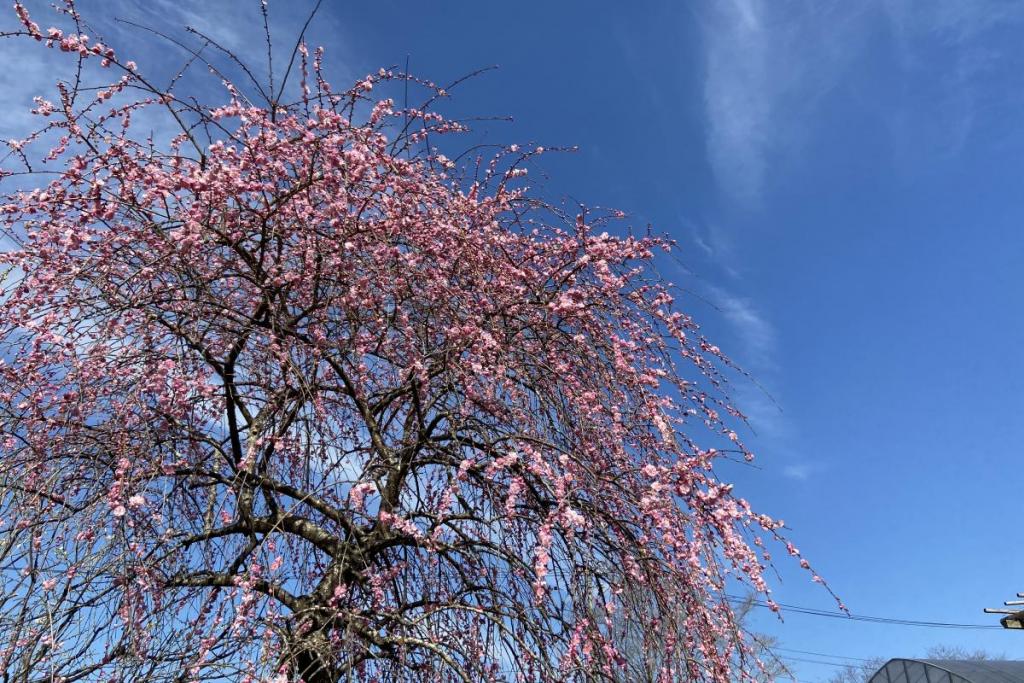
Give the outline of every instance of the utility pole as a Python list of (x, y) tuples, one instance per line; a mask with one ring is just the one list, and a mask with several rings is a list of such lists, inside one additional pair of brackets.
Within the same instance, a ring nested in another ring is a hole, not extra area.
[[(1004, 601), (1004, 605), (1011, 607), (1016, 607), (1016, 609), (986, 608), (982, 611), (992, 614), (1005, 614), (1000, 620), (1001, 625), (1007, 629), (1024, 629), (1024, 600), (1019, 599), (1017, 600)], [(1024, 598), (1024, 593), (1017, 593), (1017, 598)]]

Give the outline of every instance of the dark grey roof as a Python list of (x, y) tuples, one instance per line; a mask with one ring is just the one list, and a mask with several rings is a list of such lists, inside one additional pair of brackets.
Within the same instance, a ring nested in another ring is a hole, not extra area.
[(925, 660), (896, 658), (889, 661), (878, 670), (870, 679), (870, 683), (1024, 683), (1024, 661), (1012, 660)]

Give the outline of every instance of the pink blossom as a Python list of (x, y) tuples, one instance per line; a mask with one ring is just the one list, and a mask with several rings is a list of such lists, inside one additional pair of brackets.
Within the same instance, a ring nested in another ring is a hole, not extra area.
[[(726, 397), (728, 361), (677, 302), (653, 266), (672, 242), (622, 223), (621, 211), (551, 206), (520, 179), (542, 147), (477, 148), (457, 159), (441, 138), (466, 129), (436, 110), (448, 93), (435, 84), (384, 69), (338, 91), (324, 80), (320, 53), (299, 45), (288, 88), (230, 84), (208, 101), (193, 100), (184, 78), (172, 92), (160, 91), (104, 43), (72, 30), (42, 32), (19, 2), (17, 36), (77, 68), (82, 59), (125, 69), (87, 69), (89, 87), (61, 82), (52, 101), (35, 100), (38, 130), (18, 131), (10, 159), (48, 172), (2, 177), (0, 271), (20, 274), (0, 296), (0, 400), (5, 416), (0, 476), (25, 486), (10, 497), (11, 566), (65, 577), (66, 601), (47, 600), (54, 623), (87, 623), (96, 644), (45, 662), (54, 678), (87, 669), (99, 678), (152, 661), (173, 662), (187, 681), (225, 674), (216, 667), (238, 665), (238, 680), (286, 683), (288, 663), (315, 651), (335, 664), (357, 661), (358, 680), (498, 680), (509, 667), (525, 681), (556, 675), (629, 679), (621, 629), (633, 628), (630, 649), (689, 654), (664, 658), (661, 680), (739, 680), (744, 641), (721, 597), (725, 586), (745, 585), (768, 601), (769, 544), (780, 541), (803, 568), (812, 567), (782, 535), (782, 522), (755, 511), (716, 470), (723, 453), (754, 457), (742, 444), (743, 416)], [(419, 109), (370, 100), (371, 88), (392, 78), (433, 104)], [(8, 661), (32, 661), (37, 633), (9, 653)], [(87, 26), (70, 3), (61, 6), (63, 26)], [(22, 617), (30, 624), (44, 605), (27, 604)]]

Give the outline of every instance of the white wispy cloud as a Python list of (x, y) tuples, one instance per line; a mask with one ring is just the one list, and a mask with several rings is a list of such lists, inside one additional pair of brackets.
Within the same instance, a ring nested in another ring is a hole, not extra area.
[(729, 198), (750, 205), (759, 201), (768, 171), (778, 153), (796, 143), (815, 104), (848, 62), (849, 56), (842, 48), (863, 10), (850, 7), (859, 3), (780, 3), (767, 0), (731, 0), (715, 4), (701, 18), (704, 47), (704, 93), (709, 161), (719, 183)]
[(52, 73), (52, 57), (35, 45), (27, 45), (22, 41), (8, 39), (0, 41), (0, 64), (17, 66), (14, 68), (8, 67), (0, 69), (0, 140), (5, 141), (12, 138), (20, 138), (32, 124), (37, 122), (38, 118), (29, 113), (33, 106), (32, 98), (38, 96), (56, 100), (55, 85), (50, 77)]
[[(886, 0), (882, 5), (888, 26), (894, 38), (900, 68), (910, 86), (908, 100), (896, 104), (887, 120), (898, 157), (896, 162), (907, 163), (904, 158), (914, 152), (948, 156), (959, 153), (978, 124), (979, 112), (993, 104), (992, 97), (1002, 99), (1021, 98), (1001, 86), (992, 88), (985, 76), (999, 69), (1006, 56), (1002, 51), (1000, 41), (991, 39), (1000, 31), (1019, 32), (1024, 22), (1024, 3), (993, 0)], [(927, 109), (926, 116), (922, 110), (921, 101)]]
[[(186, 27), (196, 28), (247, 65), (261, 85), (266, 85), (268, 69), (264, 29), (258, 1), (216, 0), (153, 0), (143, 3), (132, 0), (78, 0), (77, 7), (90, 28), (112, 45), (123, 59), (131, 59), (139, 65), (140, 71), (158, 87), (164, 87), (189, 59), (191, 53), (144, 29), (157, 30), (195, 49), (202, 47), (202, 40), (186, 31)], [(55, 79), (69, 80), (74, 74), (74, 60), (55, 49), (50, 50), (28, 39), (0, 39), (0, 62), (9, 67), (0, 71), (0, 135), (4, 139), (19, 137), (38, 124), (38, 118), (29, 115), (34, 95), (55, 100)], [(268, 3), (276, 80), (279, 84), (296, 41), (315, 2), (311, 0), (272, 0)], [(328, 77), (341, 89), (356, 79), (344, 50), (343, 33), (327, 2), (306, 34), (310, 47), (326, 44)], [(211, 75), (205, 65), (193, 65), (183, 87), (192, 94), (219, 102), (225, 95), (218, 76)], [(67, 29), (70, 25), (43, 0), (24, 0), (32, 16), (43, 29), (51, 25)], [(226, 55), (208, 46), (202, 54), (247, 92), (254, 90)], [(7, 6), (0, 8), (0, 31), (21, 28), (13, 11)], [(297, 74), (293, 71), (290, 82), (291, 95), (297, 93)], [(115, 74), (111, 71), (93, 75), (108, 82)]]
[[(242, 61), (262, 84), (268, 76), (267, 45), (258, 0), (242, 2), (235, 0), (151, 0), (146, 3), (131, 3), (123, 9), (123, 15), (145, 26), (156, 27), (170, 26), (178, 29), (176, 36), (184, 35), (180, 29), (188, 27), (209, 38)], [(316, 4), (314, 0), (269, 0), (267, 4), (271, 37), (275, 79), (279, 83), (306, 20)], [(315, 47), (327, 47), (329, 58), (326, 63), (330, 71), (327, 77), (346, 87), (357, 75), (348, 69), (344, 51), (343, 32), (335, 14), (329, 11), (330, 3), (325, 3), (307, 30), (305, 38), (311, 50)], [(206, 53), (215, 63), (224, 64), (227, 60), (214, 49)], [(189, 44), (197, 44), (198, 36), (189, 36)], [(297, 76), (294, 68), (291, 77), (293, 86)]]
[[(992, 97), (1006, 98), (1005, 83), (994, 87), (986, 78), (998, 68), (1006, 68), (1006, 42), (998, 34), (1024, 25), (1024, 3), (993, 0), (891, 0), (796, 2), (769, 0), (718, 0), (706, 3), (697, 15), (702, 35), (705, 138), (709, 164), (723, 196), (731, 203), (755, 209), (762, 199), (776, 169), (802, 163), (799, 152), (811, 135), (828, 131), (829, 122), (819, 116), (823, 102), (872, 61), (893, 81), (884, 93), (866, 82), (863, 101), (853, 103), (889, 133), (888, 147), (897, 170), (913, 171), (937, 155), (957, 155), (979, 126)], [(784, 385), (785, 362), (778, 333), (756, 299), (743, 295), (742, 267), (732, 246), (740, 237), (725, 224), (683, 222), (693, 243), (730, 278), (728, 286), (710, 287), (709, 297), (718, 307), (735, 341), (731, 355), (754, 379), (733, 384), (733, 399), (758, 434), (754, 449), (771, 453), (775, 472), (795, 482), (807, 481), (824, 465), (803, 455), (798, 425), (783, 413), (773, 389)], [(885, 44), (883, 56), (873, 51)]]
[(724, 347), (732, 359), (749, 376), (736, 379), (730, 389), (731, 400), (746, 416), (761, 443), (770, 444), (774, 448), (791, 440), (794, 430), (772, 393), (772, 386), (777, 384), (782, 370), (778, 358), (777, 333), (775, 327), (752, 299), (737, 295), (722, 287), (709, 285), (708, 298), (713, 303), (728, 326), (727, 336), (723, 338)]
[(720, 5), (706, 30), (706, 59), (705, 100), (708, 125), (708, 151), (712, 167), (720, 182), (727, 183), (733, 193), (746, 200), (758, 197), (765, 170), (769, 128), (778, 97), (768, 72), (768, 36), (759, 4), (753, 0), (734, 0)]
[(783, 467), (782, 472), (783, 476), (793, 480), (804, 481), (810, 477), (812, 468), (809, 464), (795, 464)]
[(739, 280), (742, 276), (737, 260), (731, 233), (718, 223), (712, 222), (697, 223), (681, 216), (680, 223), (692, 242), (696, 246), (704, 253), (705, 257), (719, 268), (733, 280)]
[[(257, 104), (264, 104), (241, 70), (223, 51), (203, 44), (203, 40), (185, 29), (193, 26), (243, 62), (267, 91), (267, 48), (259, 2), (228, 0), (152, 0), (146, 4), (133, 0), (80, 0), (75, 4), (85, 22), (84, 31), (112, 46), (122, 61), (136, 61), (140, 73), (158, 89), (166, 88), (193, 56), (188, 50), (146, 29), (153, 29), (197, 51)], [(77, 76), (74, 57), (25, 37), (0, 39), (0, 62), (9, 68), (0, 69), (0, 164), (13, 165), (6, 140), (22, 140), (50, 121), (32, 113), (34, 96), (58, 103), (57, 82), (72, 83)], [(269, 12), (276, 83), (278, 88), (297, 39), (316, 0), (269, 0)], [(305, 36), (310, 47), (326, 43), (325, 74), (341, 90), (355, 80), (337, 19), (325, 5)], [(229, 98), (221, 77), (199, 61), (192, 63), (184, 77), (178, 81), (174, 91), (210, 106), (218, 106)], [(146, 107), (132, 116), (132, 135), (136, 140), (151, 137), (159, 147), (181, 131), (177, 124), (162, 107)], [(31, 15), (44, 31), (51, 25), (69, 32), (74, 26), (43, 0), (24, 0)], [(107, 85), (121, 75), (119, 69), (101, 69), (97, 60), (85, 60), (81, 74), (83, 87)], [(0, 32), (22, 29), (13, 9), (0, 7)], [(283, 100), (294, 101), (299, 93), (298, 67), (294, 67)], [(6, 188), (31, 186), (38, 182), (38, 176), (20, 176), (8, 181)], [(140, 95), (135, 90), (115, 97), (111, 103), (125, 103)], [(37, 152), (56, 136), (51, 133), (36, 143)]]
[(988, 38), (991, 31), (1022, 24), (1024, 3), (989, 0), (869, 0), (865, 2), (779, 2), (772, 0), (728, 0), (709, 4), (698, 14), (703, 42), (704, 72), (703, 88), (708, 161), (725, 197), (748, 207), (759, 203), (772, 168), (795, 157), (807, 136), (826, 123), (818, 119), (819, 104), (860, 65), (876, 56), (879, 40), (891, 40), (898, 55), (894, 76), (909, 84), (906, 97), (870, 103), (868, 114), (879, 117), (891, 129), (894, 145), (935, 152), (957, 152), (976, 125), (979, 96), (978, 78), (1001, 57)]
[(774, 328), (757, 308), (751, 299), (734, 295), (721, 287), (711, 287), (713, 300), (732, 329), (741, 346), (741, 351), (747, 363), (761, 371), (774, 371), (777, 367), (775, 359), (776, 345), (776, 333)]
[(802, 451), (799, 426), (784, 411), (784, 399), (776, 392), (784, 383), (785, 367), (779, 342), (779, 333), (762, 307), (752, 298), (736, 294), (732, 289), (710, 285), (707, 294), (728, 326), (725, 339), (731, 338), (731, 343), (724, 347), (732, 359), (747, 375), (733, 381), (729, 390), (731, 400), (744, 414), (756, 438), (748, 443), (753, 450), (769, 457), (761, 461), (769, 470), (791, 480), (799, 482), (807, 480), (821, 469), (821, 465), (807, 459)]
[(714, 248), (703, 239), (699, 232), (695, 231), (691, 231), (691, 236), (695, 244), (708, 256), (714, 256)]

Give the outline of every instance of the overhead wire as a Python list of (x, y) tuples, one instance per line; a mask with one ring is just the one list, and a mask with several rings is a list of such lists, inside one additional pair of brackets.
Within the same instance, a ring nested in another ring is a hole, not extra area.
[[(887, 617), (849, 613), (836, 610), (826, 610), (806, 607), (777, 602), (776, 606), (784, 612), (864, 622), (917, 627), (980, 630), (1002, 629), (1001, 625), (985, 624), (973, 624), (950, 622), (943, 622)], [(727, 594), (726, 598), (732, 603), (749, 603), (759, 607), (770, 608), (769, 604), (762, 600), (738, 597)]]
[(772, 647), (767, 648), (773, 651), (786, 652), (830, 658), (835, 658), (858, 661), (859, 662), (872, 662), (873, 660), (866, 658), (832, 654), (788, 648), (776, 646)]
[(834, 667), (845, 668), (849, 666), (853, 666), (856, 667), (856, 664), (850, 663), (835, 662), (823, 660), (794, 657), (787, 657), (779, 657), (786, 662), (796, 662), (809, 663), (832, 666)]

